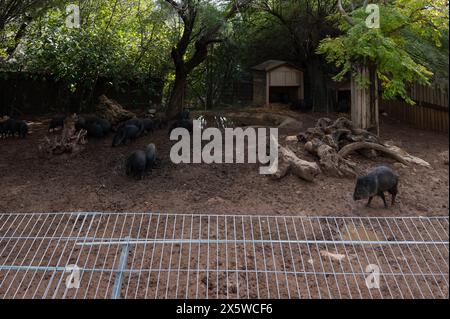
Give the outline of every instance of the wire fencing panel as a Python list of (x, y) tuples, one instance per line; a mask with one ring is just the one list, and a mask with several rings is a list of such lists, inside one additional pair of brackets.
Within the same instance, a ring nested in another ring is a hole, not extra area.
[(80, 213), (43, 214), (0, 214), (0, 298), (266, 298), (449, 298), (449, 217), (414, 218), (311, 217), (259, 216), (137, 214)]

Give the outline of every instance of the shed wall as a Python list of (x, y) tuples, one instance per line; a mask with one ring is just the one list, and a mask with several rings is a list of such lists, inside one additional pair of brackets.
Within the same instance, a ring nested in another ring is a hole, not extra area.
[(278, 68), (273, 70), (269, 72), (270, 82), (270, 86), (299, 86), (301, 83), (302, 72), (299, 71), (292, 68), (286, 67), (280, 67)]
[(291, 101), (304, 100), (304, 83), (303, 72), (287, 65), (283, 65), (269, 71), (253, 71), (253, 103), (259, 105), (264, 105), (274, 100), (279, 100), (278, 95), (288, 95)]

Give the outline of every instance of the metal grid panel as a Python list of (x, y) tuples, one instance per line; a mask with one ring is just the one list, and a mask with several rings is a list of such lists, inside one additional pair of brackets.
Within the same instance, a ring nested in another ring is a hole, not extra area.
[[(389, 218), (336, 217), (237, 216), (225, 215), (191, 215), (82, 213), (46, 213), (42, 214), (0, 214), (0, 297), (5, 298), (269, 298), (449, 298), (449, 217), (424, 218), (420, 217)], [(379, 289), (366, 287), (367, 267), (371, 264), (378, 266), (380, 271)], [(66, 282), (70, 273), (65, 270), (67, 265), (77, 265), (80, 269), (80, 288), (67, 288)]]

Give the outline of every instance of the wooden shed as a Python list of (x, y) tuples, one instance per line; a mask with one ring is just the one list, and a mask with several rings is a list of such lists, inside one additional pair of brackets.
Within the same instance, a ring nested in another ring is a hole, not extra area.
[(268, 60), (252, 68), (253, 74), (253, 104), (264, 105), (271, 103), (284, 103), (297, 102), (304, 99), (304, 71), (292, 64), (285, 61), (273, 60)]

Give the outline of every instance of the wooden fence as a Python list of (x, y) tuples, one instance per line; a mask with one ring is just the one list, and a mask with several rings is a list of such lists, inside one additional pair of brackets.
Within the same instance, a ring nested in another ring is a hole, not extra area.
[(150, 78), (144, 84), (137, 81), (131, 81), (116, 88), (109, 85), (110, 79), (100, 77), (93, 91), (92, 105), (88, 105), (87, 109), (81, 109), (82, 101), (88, 97), (89, 91), (87, 90), (83, 96), (83, 90), (78, 90), (74, 94), (69, 91), (66, 83), (61, 81), (57, 81), (50, 76), (44, 79), (41, 75), (23, 72), (11, 73), (0, 72), (0, 118), (4, 115), (15, 117), (22, 117), (25, 115), (39, 115), (51, 113), (56, 114), (78, 112), (82, 111), (87, 112), (91, 111), (91, 107), (97, 103), (98, 96), (105, 94), (110, 98), (115, 100), (127, 108), (134, 108), (144, 105), (149, 105), (149, 100), (154, 104), (161, 104), (163, 88), (163, 80), (158, 78)]
[(417, 103), (414, 105), (410, 105), (402, 101), (392, 101), (382, 100), (380, 104), (380, 109), (387, 113), (389, 117), (395, 118), (411, 125), (417, 128), (442, 132), (449, 132), (449, 121), (448, 88), (426, 87), (415, 84), (410, 89), (410, 96)]
[(248, 80), (236, 80), (238, 81), (233, 81), (223, 89), (220, 99), (220, 102), (233, 105), (236, 104), (251, 104), (253, 100), (253, 82)]

